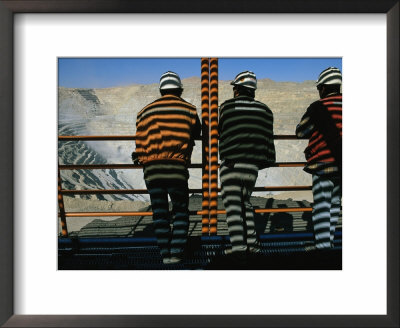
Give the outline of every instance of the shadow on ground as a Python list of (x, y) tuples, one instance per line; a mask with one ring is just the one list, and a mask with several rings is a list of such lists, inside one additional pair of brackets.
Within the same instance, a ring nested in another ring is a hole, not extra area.
[(180, 263), (175, 265), (164, 265), (158, 248), (155, 244), (155, 240), (149, 239), (128, 238), (100, 239), (87, 238), (81, 239), (59, 239), (58, 270), (65, 270), (342, 270), (342, 260), (341, 237), (339, 233), (333, 250), (321, 252), (308, 250), (311, 240), (302, 240), (295, 236), (295, 240), (284, 240), (280, 238), (273, 240), (268, 240), (262, 243), (261, 253), (247, 255), (244, 261), (238, 261), (234, 255), (225, 255), (224, 250), (231, 246), (225, 238), (216, 238), (206, 239), (198, 237), (190, 237), (184, 260)]
[[(255, 213), (255, 221), (257, 234), (262, 237), (262, 254), (249, 255), (244, 263), (239, 263), (231, 256), (225, 255), (224, 250), (229, 246), (229, 239), (225, 215), (218, 215), (218, 236), (202, 236), (202, 216), (194, 215), (190, 216), (189, 237), (185, 261), (177, 265), (164, 265), (158, 249), (154, 235), (151, 216), (121, 217), (111, 221), (97, 219), (83, 227), (78, 233), (70, 234), (69, 238), (59, 238), (58, 259), (58, 269), (63, 270), (341, 270), (342, 266), (341, 231), (341, 216), (339, 221), (337, 237), (334, 250), (326, 252), (308, 251), (313, 243), (313, 234), (311, 212), (280, 212), (276, 213)], [(308, 202), (289, 199), (285, 200), (279, 200), (271, 198), (251, 197), (254, 208), (277, 208), (308, 207), (312, 205)], [(201, 208), (202, 197), (198, 195), (191, 195), (189, 207), (192, 212)], [(220, 198), (218, 203), (219, 209), (224, 209)], [(150, 211), (152, 207), (145, 207), (142, 211)]]
[(238, 260), (234, 256), (230, 255), (216, 257), (203, 269), (208, 270), (342, 270), (342, 255), (341, 250), (330, 250), (321, 252), (315, 251), (268, 255), (248, 255), (244, 263)]

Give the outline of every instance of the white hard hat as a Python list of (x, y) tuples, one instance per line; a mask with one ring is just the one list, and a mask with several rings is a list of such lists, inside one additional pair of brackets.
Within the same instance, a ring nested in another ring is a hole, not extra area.
[(183, 86), (180, 79), (179, 75), (173, 72), (169, 71), (168, 71), (161, 76), (159, 86), (160, 90), (173, 89), (183, 89)]
[(239, 73), (231, 83), (231, 85), (238, 85), (251, 89), (257, 89), (257, 81), (256, 76), (253, 72), (249, 71), (245, 71), (240, 73)]
[(335, 67), (329, 67), (320, 73), (318, 80), (316, 82), (317, 86), (322, 85), (341, 85), (342, 83), (342, 75), (339, 69)]

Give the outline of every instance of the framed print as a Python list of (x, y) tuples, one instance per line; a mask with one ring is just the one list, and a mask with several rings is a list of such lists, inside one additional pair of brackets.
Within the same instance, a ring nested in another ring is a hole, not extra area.
[[(175, 326), (179, 327), (216, 326), (281, 327), (314, 326), (397, 327), (399, 323), (398, 312), (398, 148), (398, 83), (399, 1), (352, 1), (338, 4), (334, 1), (317, 1), (305, 2), (288, 0), (277, 2), (185, 3), (180, 1), (172, 2), (101, 1), (85, 2), (55, 1), (0, 1), (1, 87), (2, 128), (1, 189), (2, 212), (0, 224), (1, 268), (0, 275), (0, 323), (5, 326), (97, 326)], [(338, 272), (252, 271), (246, 273), (236, 272), (173, 271), (161, 272), (57, 270), (56, 246), (52, 213), (56, 212), (54, 192), (56, 187), (56, 164), (54, 157), (57, 141), (56, 115), (53, 111), (57, 106), (57, 58), (65, 57), (247, 57), (328, 57), (343, 58), (344, 90), (345, 119), (344, 166), (344, 206), (349, 209), (343, 236), (343, 270)], [(334, 34), (340, 41), (334, 51), (316, 46), (328, 35)], [(332, 281), (332, 298), (326, 300), (318, 287), (326, 279)], [(185, 40), (178, 56), (165, 34)], [(237, 46), (235, 42), (245, 39), (253, 48)], [(253, 299), (248, 306), (239, 305), (245, 299)], [(360, 97), (368, 89), (368, 98)], [(40, 140), (38, 144), (29, 143), (35, 139)], [(371, 195), (367, 186), (375, 190)], [(74, 22), (68, 21), (74, 14)]]

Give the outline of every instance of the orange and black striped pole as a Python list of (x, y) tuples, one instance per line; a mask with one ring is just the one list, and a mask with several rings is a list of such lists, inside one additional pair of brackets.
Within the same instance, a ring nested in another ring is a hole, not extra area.
[(62, 188), (61, 181), (60, 173), (60, 169), (58, 167), (58, 200), (60, 215), (61, 224), (62, 232), (62, 237), (68, 237), (68, 232), (67, 228), (66, 217), (63, 199), (63, 196), (61, 192)]
[(211, 165), (210, 174), (210, 235), (214, 235), (217, 234), (217, 221), (218, 199), (218, 58), (211, 58), (210, 61), (210, 167)]
[(202, 118), (202, 192), (203, 196), (202, 201), (202, 235), (209, 235), (209, 228), (210, 218), (209, 214), (210, 198), (210, 186), (209, 181), (210, 177), (209, 154), (209, 58), (201, 58), (201, 96)]

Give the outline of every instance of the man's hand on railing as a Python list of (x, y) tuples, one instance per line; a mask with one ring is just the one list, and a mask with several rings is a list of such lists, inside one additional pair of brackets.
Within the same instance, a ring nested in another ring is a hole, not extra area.
[(132, 152), (131, 156), (133, 164), (137, 165), (141, 165), (141, 163), (138, 157), (138, 155), (135, 151), (133, 152)]

